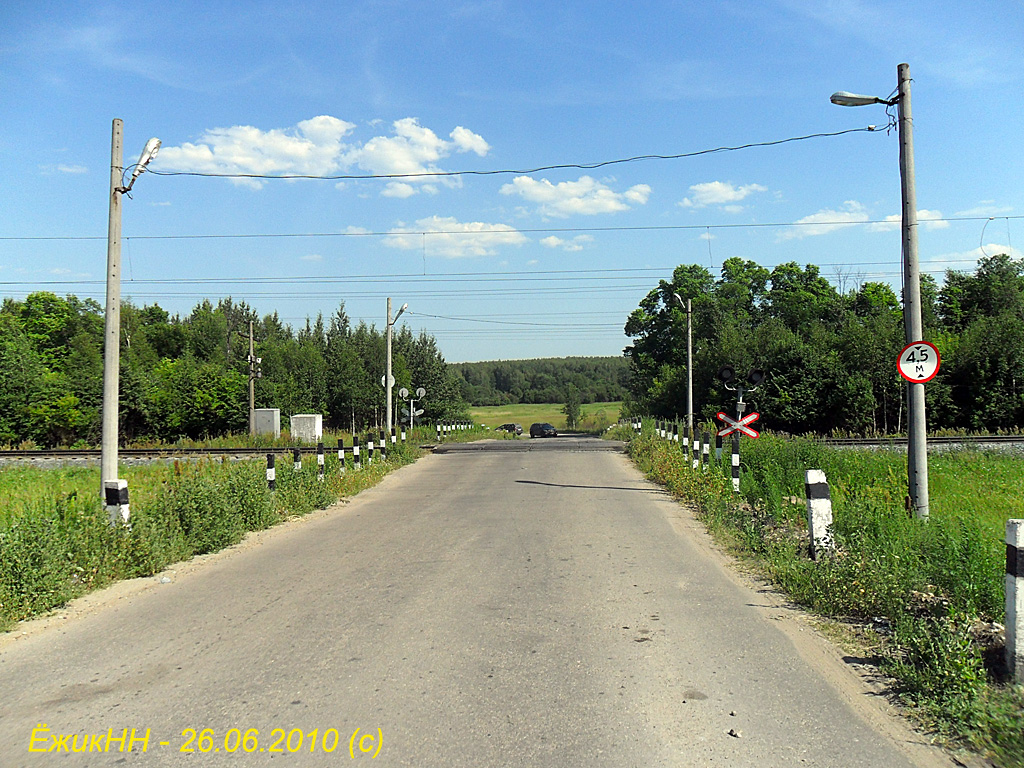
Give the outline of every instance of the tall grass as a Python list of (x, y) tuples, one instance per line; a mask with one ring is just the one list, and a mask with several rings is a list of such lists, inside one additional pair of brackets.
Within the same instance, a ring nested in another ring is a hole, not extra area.
[[(877, 628), (881, 668), (894, 677), (897, 693), (926, 725), (949, 740), (970, 745), (1006, 766), (1024, 766), (1024, 687), (1006, 685), (1000, 648), (980, 644), (977, 629), (983, 623), (1004, 621), (1003, 578), (1005, 520), (1024, 516), (1024, 468), (1017, 454), (963, 450), (930, 456), (931, 516), (927, 523), (912, 518), (905, 509), (906, 455), (893, 450), (836, 450), (809, 439), (784, 439), (763, 434), (759, 440), (743, 439), (741, 457), (741, 493), (736, 498), (728, 478), (729, 448), (711, 472), (692, 471), (688, 453), (656, 437), (647, 426), (641, 437), (631, 436), (625, 428), (611, 435), (631, 438), (630, 453), (643, 472), (692, 504), (711, 530), (738, 551), (756, 560), (760, 568), (795, 600), (823, 615), (858, 620)], [(833, 500), (835, 555), (812, 561), (808, 553), (803, 471), (810, 468), (825, 470)]]

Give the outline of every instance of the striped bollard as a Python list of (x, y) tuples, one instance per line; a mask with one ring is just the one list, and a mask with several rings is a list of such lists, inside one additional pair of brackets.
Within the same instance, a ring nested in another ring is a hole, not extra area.
[(339, 461), (339, 474), (344, 474), (346, 470), (344, 447), (344, 439), (339, 437), (337, 447), (337, 453)]
[(301, 454), (300, 449), (296, 448), (293, 451), (293, 458), (294, 464), (293, 468), (296, 473), (301, 472)]
[(317, 448), (318, 479), (318, 481), (324, 482), (325, 462), (324, 443), (318, 441)]
[(721, 462), (723, 450), (723, 439), (721, 435), (716, 433), (715, 443), (716, 447), (716, 461), (719, 465)]
[(740, 447), (739, 443), (740, 439), (739, 431), (732, 432), (731, 470), (732, 482), (734, 493), (740, 493)]
[(115, 479), (104, 484), (104, 500), (109, 522), (112, 526), (122, 524), (129, 527), (130, 512), (129, 494), (127, 481), (123, 479)]
[(391, 444), (392, 448), (397, 447), (397, 438), (396, 427), (392, 426), (391, 431)]
[(709, 462), (710, 448), (709, 435), (706, 431), (702, 433), (702, 466), (705, 471), (709, 468)]
[(1006, 556), (1005, 599), (1006, 655), (1007, 667), (1012, 679), (1019, 684), (1024, 683), (1024, 519), (1009, 519), (1006, 525)]
[(354, 470), (361, 470), (361, 462), (359, 442), (359, 436), (353, 435), (353, 466)]
[(270, 491), (274, 491), (276, 487), (275, 455), (269, 452), (266, 456), (267, 463), (266, 474), (267, 485)]
[(692, 469), (697, 470), (700, 465), (700, 444), (696, 432), (694, 432), (692, 438)]
[(374, 441), (371, 439), (367, 439), (367, 464), (372, 466), (374, 455)]
[(441, 442), (441, 424), (437, 422), (436, 427), (436, 442)]
[(822, 470), (812, 469), (805, 471), (805, 483), (809, 536), (809, 549), (811, 558), (817, 560), (820, 554), (834, 551), (834, 545), (831, 528), (833, 520), (832, 515), (832, 506), (829, 487), (825, 474)]
[(406, 434), (406, 429), (404, 425), (401, 428), (400, 432), (400, 436), (401, 442), (403, 445), (405, 444), (407, 439)]
[(382, 430), (379, 434), (379, 443), (380, 457), (381, 461), (387, 461), (387, 445), (385, 432)]

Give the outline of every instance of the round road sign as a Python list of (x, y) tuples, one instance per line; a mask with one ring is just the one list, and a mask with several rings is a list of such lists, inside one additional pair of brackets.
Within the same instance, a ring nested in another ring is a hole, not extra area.
[(399, 394), (400, 398), (405, 399), (409, 398), (409, 391), (407, 388), (403, 387), (399, 390)]
[(426, 394), (426, 390), (424, 388), (420, 387), (421, 388), (417, 388), (416, 392), (417, 398), (424, 398)]
[(929, 342), (921, 341), (906, 345), (901, 352), (898, 359), (898, 368), (901, 376), (912, 383), (924, 383), (934, 378), (940, 368), (940, 356), (935, 346)]

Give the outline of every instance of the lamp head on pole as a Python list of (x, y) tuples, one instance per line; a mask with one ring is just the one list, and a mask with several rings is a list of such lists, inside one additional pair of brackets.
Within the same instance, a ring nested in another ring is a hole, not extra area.
[(851, 93), (846, 91), (839, 91), (832, 94), (830, 101), (835, 105), (851, 107), (878, 104), (882, 104), (890, 106), (896, 103), (898, 99), (887, 100), (878, 97)]
[(119, 191), (126, 192), (130, 191), (135, 181), (144, 171), (146, 167), (153, 159), (157, 154), (161, 146), (161, 139), (154, 137), (148, 140), (130, 178), (128, 185)]

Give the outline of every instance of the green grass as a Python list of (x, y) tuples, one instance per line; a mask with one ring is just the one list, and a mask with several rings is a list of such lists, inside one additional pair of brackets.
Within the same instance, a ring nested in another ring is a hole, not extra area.
[[(474, 422), (482, 424), (492, 429), (504, 423), (520, 423), (527, 432), (532, 423), (549, 423), (563, 431), (567, 426), (562, 404), (510, 404), (502, 406), (483, 406), (470, 408), (470, 415)], [(582, 431), (600, 431), (618, 420), (622, 402), (617, 402), (583, 404), (581, 408), (581, 422), (576, 429)]]
[[(1004, 531), (1006, 519), (1024, 517), (1024, 503), (1015, 491), (1024, 485), (1024, 466), (1018, 454), (964, 450), (929, 456), (931, 517), (927, 523), (912, 519), (905, 510), (906, 455), (895, 451), (832, 449), (809, 439), (784, 439), (768, 435), (742, 442), (741, 495), (734, 495), (727, 477), (729, 450), (713, 472), (693, 472), (686, 453), (653, 436), (649, 424), (643, 436), (632, 440), (629, 450), (640, 468), (679, 497), (689, 500), (714, 534), (752, 562), (798, 602), (825, 616), (869, 622), (882, 629), (875, 639), (881, 668), (894, 678), (899, 697), (925, 726), (950, 743), (970, 746), (1004, 766), (1024, 766), (1024, 687), (1005, 684), (1000, 649), (979, 646), (971, 632), (972, 624), (1003, 620)], [(814, 562), (808, 555), (803, 472), (811, 468), (823, 470), (829, 481), (833, 503), (836, 555)], [(613, 430), (612, 436), (628, 437), (628, 430)]]
[[(341, 474), (336, 450), (327, 450), (324, 481), (319, 480), (315, 458), (304, 455), (301, 472), (295, 472), (286, 451), (278, 451), (276, 491), (267, 490), (264, 459), (233, 461), (223, 459), (156, 463), (122, 468), (120, 474), (128, 483), (130, 492), (131, 528), (109, 526), (99, 495), (100, 476), (99, 467), (51, 469), (8, 467), (0, 471), (0, 629), (64, 604), (73, 598), (119, 579), (155, 574), (170, 564), (237, 543), (247, 531), (267, 528), (295, 514), (305, 514), (374, 485), (390, 471), (416, 460), (423, 453), (417, 446), (434, 438), (433, 427), (415, 429), (406, 445), (388, 452), (388, 462), (375, 461), (356, 472), (348, 455), (346, 472)], [(470, 441), (490, 435), (480, 428), (456, 433), (447, 440)]]

